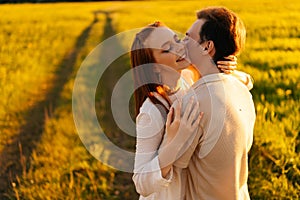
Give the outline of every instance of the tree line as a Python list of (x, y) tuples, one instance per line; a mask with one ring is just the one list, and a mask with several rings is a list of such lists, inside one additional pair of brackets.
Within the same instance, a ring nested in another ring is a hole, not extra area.
[[(0, 4), (9, 3), (44, 3), (61, 2), (88, 2), (105, 1), (103, 0), (0, 0)], [(125, 0), (120, 0), (123, 1), (127, 1)], [(111, 0), (113, 1), (115, 0)]]

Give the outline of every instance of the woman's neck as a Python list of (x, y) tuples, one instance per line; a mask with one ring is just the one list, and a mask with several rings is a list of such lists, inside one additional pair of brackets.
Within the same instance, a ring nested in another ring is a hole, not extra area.
[(167, 71), (161, 71), (160, 73), (162, 84), (168, 86), (171, 90), (176, 88), (177, 86), (178, 80), (180, 77), (180, 72), (171, 72), (171, 73)]

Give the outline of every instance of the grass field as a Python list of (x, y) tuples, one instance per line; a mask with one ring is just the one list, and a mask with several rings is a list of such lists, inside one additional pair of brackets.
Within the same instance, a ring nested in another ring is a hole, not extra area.
[[(34, 4), (0, 5), (0, 149), (0, 199), (138, 199), (131, 178), (132, 174), (117, 171), (104, 165), (88, 153), (78, 137), (72, 116), (72, 92), (74, 80), (81, 63), (91, 50), (108, 37), (123, 31), (141, 27), (156, 20), (161, 20), (172, 29), (184, 33), (195, 19), (195, 11), (206, 6), (216, 5), (225, 6), (236, 12), (243, 20), (247, 29), (247, 42), (245, 50), (238, 59), (239, 69), (251, 74), (255, 81), (252, 93), (255, 103), (257, 115), (254, 137), (254, 143), (250, 153), (249, 164), (249, 189), (252, 199), (300, 199), (300, 101), (300, 65), (300, 1), (269, 0), (237, 1), (222, 0), (213, 1), (200, 1), (168, 2), (163, 1), (143, 2), (62, 3), (50, 4)], [(107, 91), (98, 92), (96, 101), (98, 116), (108, 124), (106, 133), (120, 146), (134, 150), (134, 138), (126, 137), (116, 128), (110, 117), (103, 113), (107, 106), (104, 100), (109, 98), (109, 91), (113, 84), (124, 72), (130, 68), (128, 56), (124, 56), (112, 64), (99, 84), (107, 84)]]

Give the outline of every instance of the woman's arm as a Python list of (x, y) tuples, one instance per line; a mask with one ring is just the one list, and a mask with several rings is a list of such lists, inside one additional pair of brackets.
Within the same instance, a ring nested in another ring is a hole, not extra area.
[[(167, 116), (166, 129), (166, 134), (163, 141), (158, 154), (163, 176), (167, 176), (168, 172), (171, 170), (172, 166), (177, 159), (189, 148), (190, 143), (196, 139), (197, 132), (199, 127), (200, 121), (203, 115), (203, 113), (199, 111), (199, 103), (197, 102), (194, 103), (194, 98), (192, 97), (189, 102), (189, 103), (184, 112), (181, 118), (181, 110), (182, 102), (176, 102), (174, 108), (173, 106)], [(174, 119), (172, 118), (174, 114)]]
[(168, 185), (170, 181), (162, 177), (158, 159), (157, 154), (157, 150), (161, 142), (163, 136), (164, 126), (164, 121), (158, 109), (149, 101), (144, 103), (142, 107), (145, 108), (136, 118), (136, 131), (137, 135), (136, 142), (136, 149), (133, 180), (135, 184), (137, 192), (143, 196), (147, 196), (151, 194), (160, 190), (164, 185)]
[(253, 87), (253, 81), (252, 77), (248, 74), (244, 72), (236, 70), (234, 70), (232, 74), (235, 77), (244, 84), (245, 84), (248, 89), (251, 90)]
[[(187, 137), (189, 136), (190, 132), (194, 132), (195, 127), (198, 125), (201, 117), (196, 116), (196, 113), (192, 113), (192, 108), (189, 109), (190, 111), (180, 119), (180, 105), (178, 106), (168, 114), (166, 125), (166, 132), (164, 138), (163, 135), (164, 121), (157, 108), (153, 104), (150, 110), (149, 108), (147, 113), (140, 113), (136, 120), (137, 126), (137, 136), (136, 153), (134, 171), (133, 180), (135, 184), (137, 192), (143, 196), (147, 196), (155, 192), (159, 192), (163, 187), (167, 187), (171, 181), (173, 175), (172, 164), (176, 157), (179, 145), (177, 144), (179, 139), (179, 143), (183, 142), (183, 138)], [(186, 123), (187, 119), (192, 121), (190, 123)], [(175, 137), (178, 133), (182, 138), (176, 137)], [(170, 160), (171, 156), (169, 155), (174, 155), (174, 158)], [(172, 118), (174, 113), (174, 121)], [(163, 139), (161, 146), (160, 144), (162, 139)], [(157, 151), (159, 147), (161, 151)]]
[(229, 56), (224, 59), (229, 59), (226, 61), (218, 61), (218, 68), (222, 71), (227, 74), (231, 74), (244, 84), (245, 84), (248, 89), (251, 90), (253, 87), (253, 81), (252, 77), (248, 74), (244, 72), (236, 70), (235, 70), (237, 67), (237, 58), (234, 56)]

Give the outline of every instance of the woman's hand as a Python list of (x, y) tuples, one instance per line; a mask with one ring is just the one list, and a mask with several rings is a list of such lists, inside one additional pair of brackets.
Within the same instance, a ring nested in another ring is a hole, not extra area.
[(177, 135), (179, 139), (180, 138), (182, 138), (175, 142), (185, 143), (184, 139), (188, 139), (189, 137), (199, 126), (200, 121), (203, 115), (203, 112), (199, 113), (199, 102), (195, 102), (194, 97), (191, 97), (182, 117), (181, 116), (181, 109), (182, 103), (180, 100), (175, 106), (175, 107), (172, 106), (167, 116), (166, 127), (166, 139), (167, 139), (166, 143), (169, 144)]
[(159, 150), (159, 161), (163, 177), (167, 177), (172, 167), (172, 165), (176, 160), (182, 151), (182, 148), (191, 137), (190, 136), (199, 128), (199, 124), (202, 117), (203, 113), (199, 113), (199, 103), (194, 101), (193, 96), (189, 101), (185, 110), (181, 118), (181, 110), (182, 102), (180, 101), (173, 104), (167, 116), (165, 136), (162, 142), (161, 146)]
[(217, 63), (217, 67), (222, 71), (227, 74), (229, 74), (233, 73), (233, 72), (237, 67), (237, 60), (236, 56), (231, 55), (227, 57), (223, 57), (227, 60), (222, 61), (218, 61)]
[(247, 87), (250, 91), (253, 87), (253, 82), (254, 82), (253, 78), (250, 75), (240, 71), (236, 70), (237, 66), (237, 60), (236, 56), (231, 55), (227, 57), (224, 57), (225, 60), (223, 61), (218, 61), (217, 63), (220, 70), (227, 74), (230, 74), (234, 76), (240, 81), (247, 86)]

